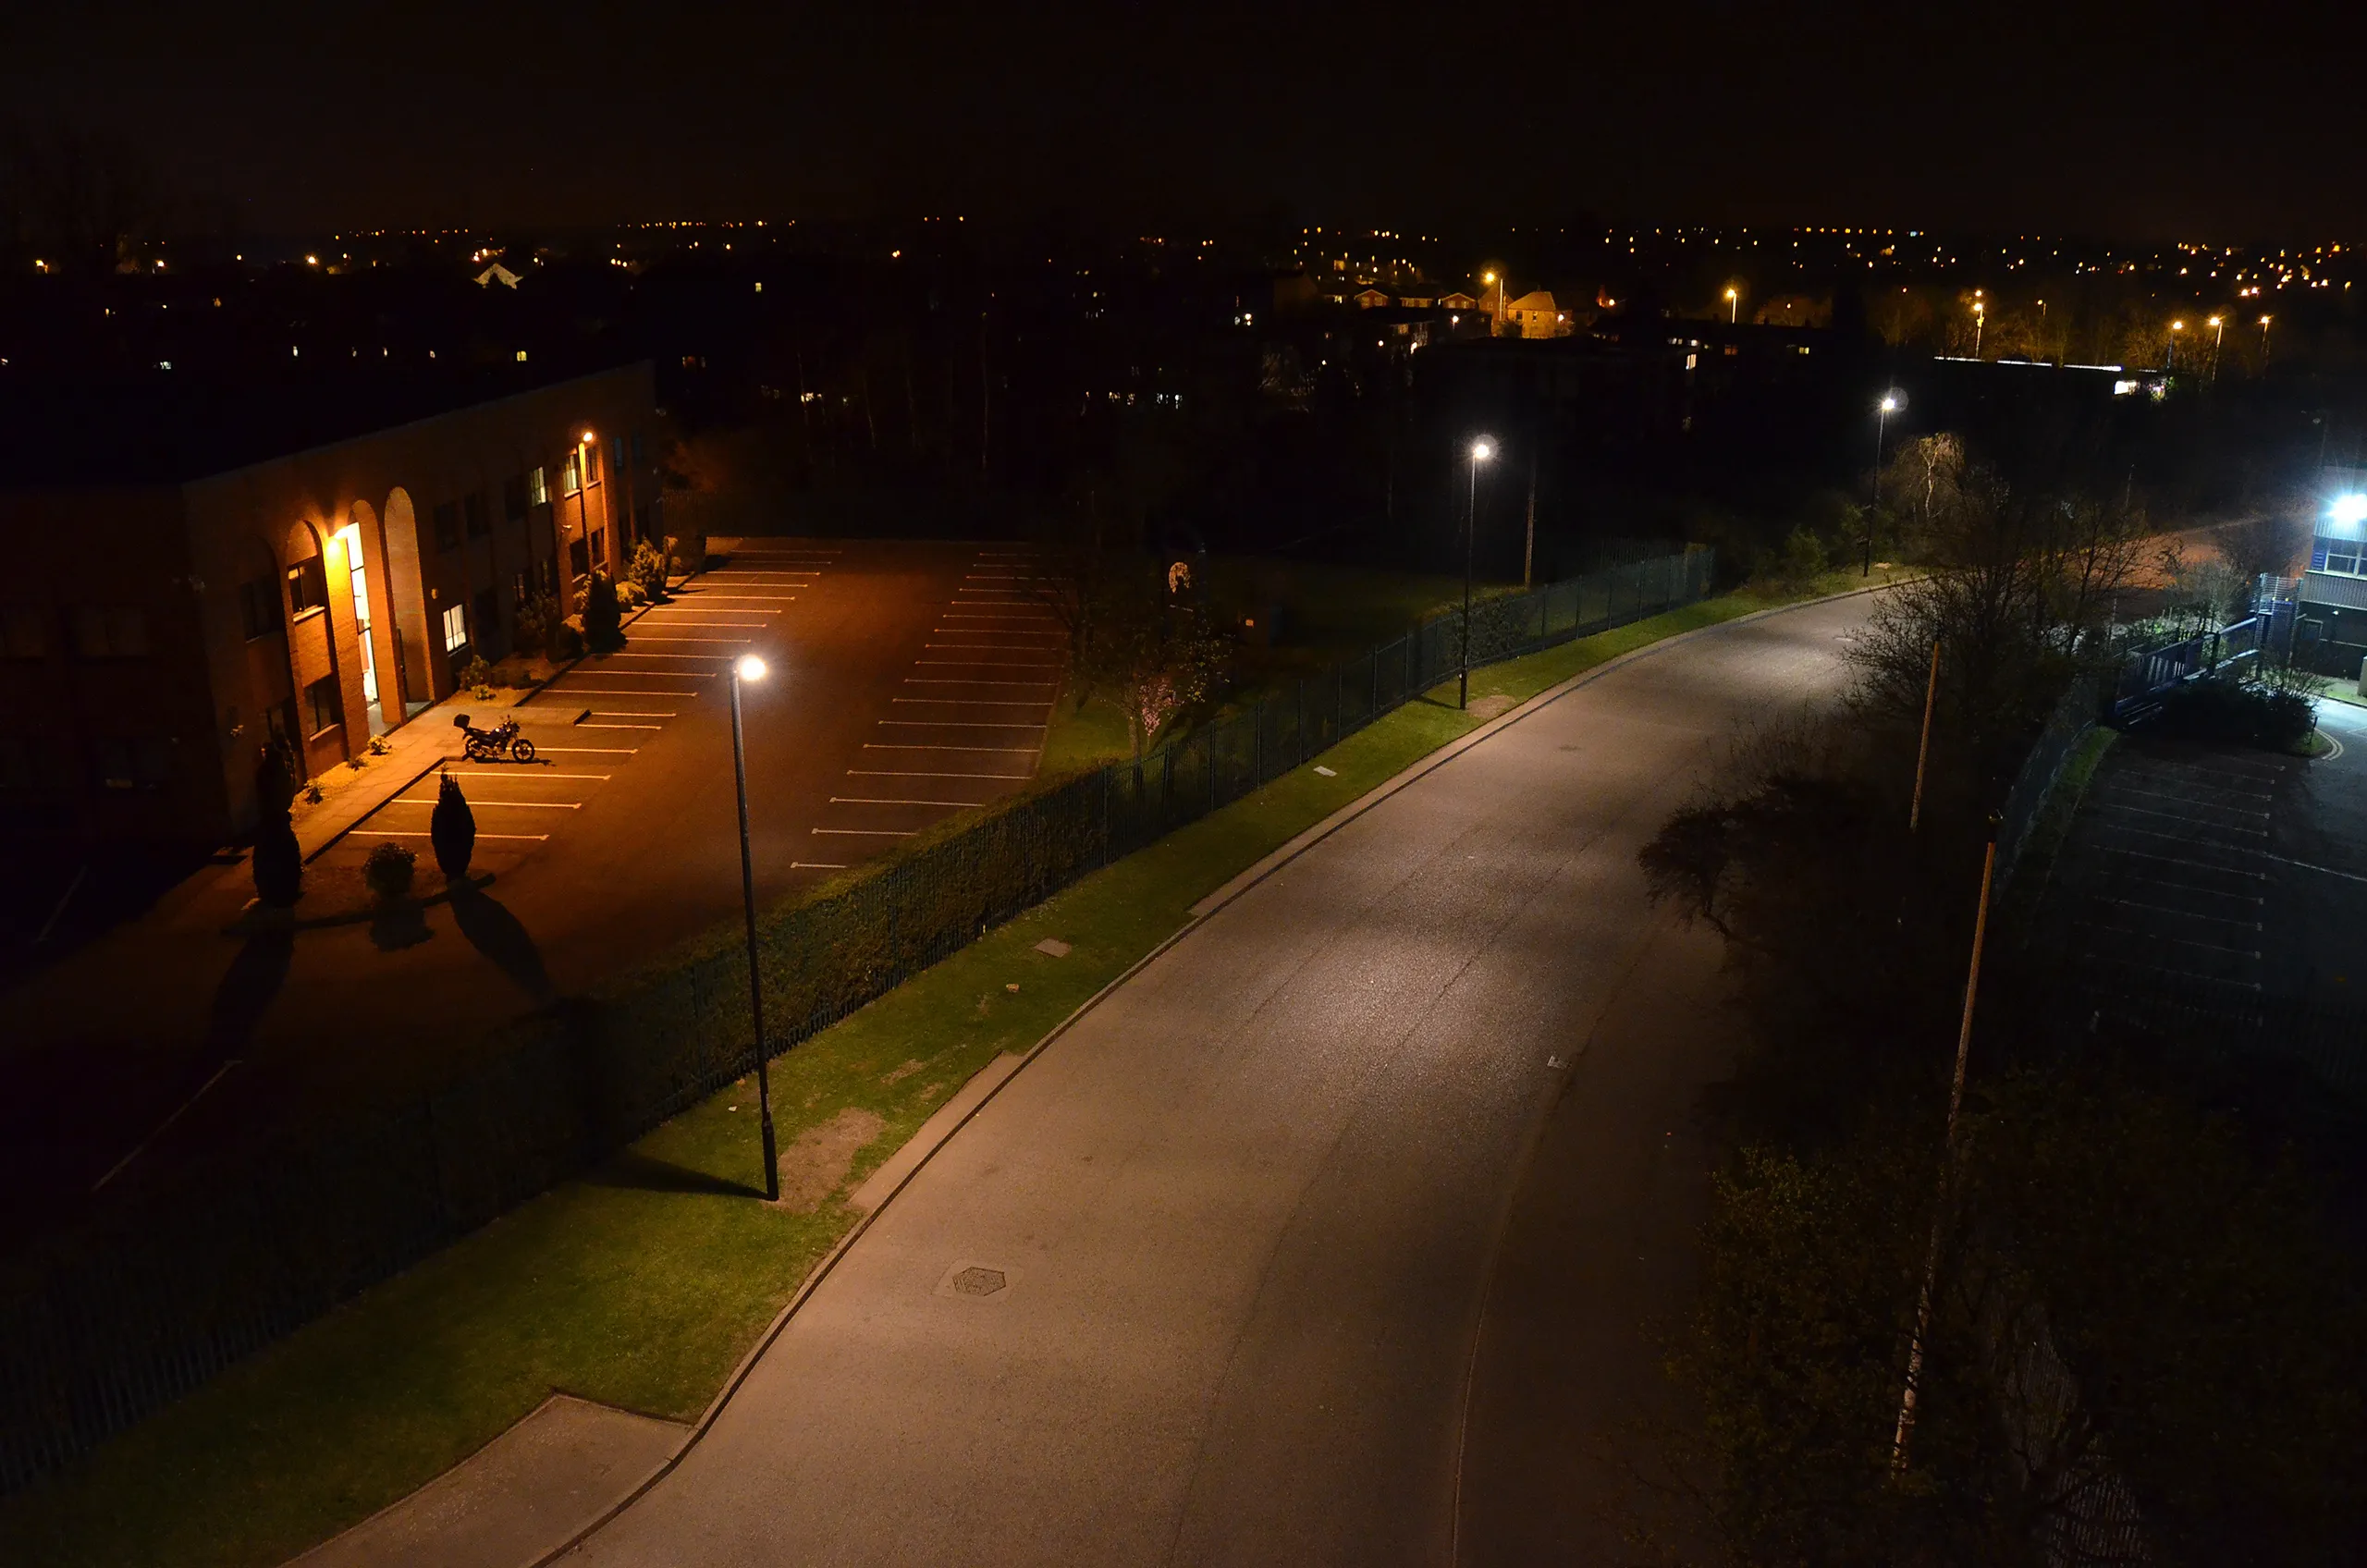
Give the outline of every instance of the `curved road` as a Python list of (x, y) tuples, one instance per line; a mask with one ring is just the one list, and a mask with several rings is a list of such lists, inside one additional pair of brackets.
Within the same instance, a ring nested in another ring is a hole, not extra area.
[[(1657, 647), (1545, 704), (1394, 791), (1203, 921), (1014, 1077), (911, 1182), (816, 1291), (681, 1466), (565, 1561), (570, 1564), (1527, 1562), (1617, 1539), (1602, 1488), (1579, 1474), (1585, 1450), (1620, 1444), (1631, 1398), (1653, 1398), (1651, 1320), (1683, 1309), (1702, 1164), (1685, 1116), (1698, 1086), (1715, 1078), (1730, 1025), (1714, 1009), (1715, 950), (1650, 912), (1634, 856), (1736, 724), (1833, 694), (1840, 639), (1866, 611), (1854, 597), (1732, 625)], [(970, 1268), (1000, 1271), (1004, 1286), (983, 1296), (955, 1288)]]

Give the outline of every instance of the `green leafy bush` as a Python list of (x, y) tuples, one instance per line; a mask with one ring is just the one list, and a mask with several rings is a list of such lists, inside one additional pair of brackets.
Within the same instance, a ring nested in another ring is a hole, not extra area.
[(543, 649), (548, 646), (555, 626), (562, 619), (557, 600), (549, 594), (536, 594), (518, 606), (515, 618), (516, 645), (521, 649)]
[(2165, 695), (2156, 726), (2160, 731), (2199, 741), (2286, 752), (2297, 751), (2316, 732), (2314, 704), (2300, 690), (2278, 690), (2226, 680), (2201, 680), (2177, 688)]
[(556, 619), (550, 624), (546, 644), (546, 655), (555, 662), (563, 662), (581, 657), (585, 650), (583, 634), (575, 618)]
[(365, 884), (382, 902), (393, 903), (408, 896), (414, 877), (415, 852), (394, 840), (385, 840), (374, 848), (365, 861), (363, 871)]
[(628, 579), (650, 601), (661, 600), (666, 594), (668, 566), (667, 552), (644, 539), (637, 543), (627, 569)]
[(586, 647), (595, 654), (611, 653), (623, 646), (625, 639), (621, 631), (621, 606), (615, 584), (604, 570), (595, 570), (585, 585), (582, 616), (582, 632)]

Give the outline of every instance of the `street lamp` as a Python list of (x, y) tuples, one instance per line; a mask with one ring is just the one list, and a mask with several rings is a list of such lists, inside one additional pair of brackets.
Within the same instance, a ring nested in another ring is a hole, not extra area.
[(1498, 275), (1491, 270), (1482, 274), (1483, 294), (1487, 286), (1497, 286), (1497, 301), (1491, 319), (1491, 336), (1500, 334), (1503, 309), (1503, 289), (1498, 283)]
[(1886, 391), (1878, 403), (1877, 437), (1870, 504), (1867, 518), (1864, 563), (1861, 577), (1870, 577), (1874, 537), (1875, 513), (1879, 507), (1880, 480), (1887, 417), (1904, 406), (1904, 397), (1895, 389)]
[(2214, 314), (2207, 319), (2207, 324), (2214, 330), (2214, 341), (2206, 379), (2215, 383), (2216, 369), (2224, 338), (2224, 316)]
[(1473, 589), (1473, 544), (1476, 522), (1476, 485), (1479, 466), (1492, 458), (1495, 448), (1488, 438), (1482, 437), (1474, 442), (1469, 450), (1470, 476), (1466, 512), (1464, 605), (1462, 621), (1458, 709), (1467, 708), (1471, 618)]
[(1738, 290), (1730, 285), (1724, 291), (1724, 297), (1730, 307), (1730, 325), (1738, 323)]
[(1976, 318), (1976, 339), (1973, 357), (1976, 361), (1981, 358), (1983, 331), (1985, 325), (1985, 303), (1977, 298), (1971, 306)]
[(767, 672), (764, 660), (751, 653), (738, 659), (731, 671), (730, 704), (747, 952), (755, 1048), (763, 1158), (767, 1201), (779, 1200), (779, 1180), (775, 1132), (769, 1106), (767, 1061), (763, 1009), (743, 741), (742, 685), (764, 680)]
[(2176, 362), (2176, 351), (2178, 337), (2185, 330), (2185, 323), (2181, 320), (2174, 320), (2170, 325), (2171, 336), (2168, 345), (2166, 370), (2174, 370)]
[(2269, 330), (2272, 318), (2269, 314), (2263, 314), (2259, 319), (2259, 325), (2261, 329), (2261, 355), (2263, 367), (2266, 361), (2269, 345)]

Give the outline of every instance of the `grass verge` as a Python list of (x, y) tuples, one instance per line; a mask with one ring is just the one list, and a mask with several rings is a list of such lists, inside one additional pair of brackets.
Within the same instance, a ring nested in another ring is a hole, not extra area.
[[(1191, 904), (1323, 817), (1482, 722), (1453, 706), (1451, 684), (1387, 716), (1322, 754), (1331, 778), (1305, 766), (1069, 888), (782, 1057), (772, 1078), (784, 1163), (810, 1175), (776, 1207), (762, 1201), (752, 1084), (743, 1082), (668, 1122), (597, 1170), (552, 1190), (266, 1350), (132, 1428), (55, 1480), (0, 1504), (0, 1560), (71, 1567), (159, 1562), (238, 1568), (275, 1563), (405, 1495), (497, 1435), (556, 1390), (680, 1421), (696, 1417), (747, 1348), (857, 1216), (841, 1201), (965, 1080), (1000, 1052), (1023, 1050), (1186, 922)], [(1473, 673), (1473, 698), (1520, 701), (1629, 650), (1809, 594), (1744, 591)], [(870, 1133), (850, 1163), (799, 1151), (843, 1147), (848, 1128)], [(1073, 945), (1057, 961), (1033, 949), (1045, 936)]]

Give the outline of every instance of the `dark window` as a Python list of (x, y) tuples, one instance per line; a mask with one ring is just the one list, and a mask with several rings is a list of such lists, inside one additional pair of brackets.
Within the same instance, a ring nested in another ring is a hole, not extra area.
[(144, 614), (137, 608), (82, 607), (72, 612), (73, 648), (78, 655), (86, 658), (136, 657), (146, 655), (149, 650)]
[(326, 676), (307, 685), (304, 692), (305, 712), (310, 726), (308, 733), (315, 736), (342, 723), (341, 693), (336, 676)]
[(482, 490), (470, 493), (464, 499), (464, 514), (466, 533), (471, 537), (483, 537), (490, 532), (488, 510), (485, 495)]
[(632, 461), (636, 467), (645, 462), (645, 445), (644, 437), (641, 434), (635, 432), (631, 438)]
[(527, 486), (526, 477), (522, 474), (512, 476), (505, 482), (503, 487), (504, 514), (507, 521), (520, 521), (526, 517), (528, 509)]
[(605, 565), (607, 560), (605, 540), (605, 530), (596, 528), (590, 532), (590, 553), (594, 561)]
[(522, 606), (527, 604), (531, 596), (530, 578), (528, 572), (522, 570), (514, 573), (513, 587), (513, 601), (516, 606)]
[(10, 607), (0, 620), (0, 654), (12, 658), (31, 659), (43, 656), (47, 648), (46, 619), (40, 610), (30, 606)]
[(569, 451), (561, 466), (560, 488), (562, 496), (575, 496), (582, 488), (580, 462), (581, 447)]
[(495, 589), (489, 587), (475, 593), (473, 599), (473, 613), (475, 639), (482, 652), (485, 644), (493, 642), (500, 623), (497, 612), (497, 595)]
[(250, 641), (281, 631), (279, 593), (276, 584), (265, 580), (243, 582), (239, 586), (239, 594), (241, 620), (245, 635)]
[(538, 562), (537, 569), (543, 593), (556, 596), (558, 585), (556, 561), (546, 557)]
[(325, 568), (320, 557), (315, 557), (287, 569), (288, 597), (292, 612), (299, 616), (325, 607), (326, 600)]
[(460, 538), (458, 503), (450, 501), (436, 503), (433, 512), (435, 536), (439, 549), (448, 551), (457, 547)]
[(2360, 570), (2359, 545), (2353, 543), (2331, 544), (2327, 548), (2324, 570), (2331, 572), (2355, 574)]
[(96, 742), (94, 750), (95, 781), (100, 788), (111, 790), (158, 789), (169, 782), (171, 768), (171, 742), (161, 738), (106, 738)]
[(587, 575), (590, 570), (590, 557), (587, 543), (582, 537), (570, 542), (569, 545), (570, 564), (571, 574), (578, 578)]
[(614, 472), (623, 469), (626, 462), (626, 438), (621, 435), (613, 435), (609, 442), (609, 472)]

